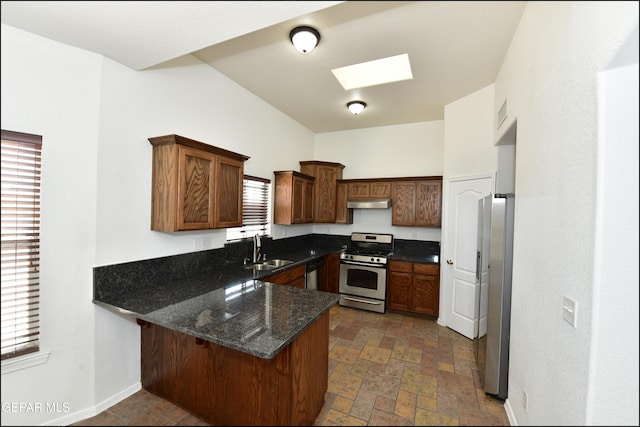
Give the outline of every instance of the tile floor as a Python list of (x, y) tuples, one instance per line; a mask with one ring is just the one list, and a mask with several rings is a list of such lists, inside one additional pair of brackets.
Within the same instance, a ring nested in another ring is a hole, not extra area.
[[(472, 341), (449, 329), (438, 325), (435, 320), (391, 312), (380, 314), (356, 309), (334, 306), (330, 313), (329, 383), (324, 406), (314, 424), (318, 426), (332, 425), (351, 426), (383, 425), (390, 426), (435, 425), (482, 425), (505, 426), (510, 425), (501, 401), (487, 396), (482, 389), (482, 370), (477, 358), (477, 341)], [(172, 404), (143, 390), (136, 393), (96, 416), (74, 424), (78, 426), (102, 425), (119, 426), (132, 425), (161, 426), (208, 425)]]

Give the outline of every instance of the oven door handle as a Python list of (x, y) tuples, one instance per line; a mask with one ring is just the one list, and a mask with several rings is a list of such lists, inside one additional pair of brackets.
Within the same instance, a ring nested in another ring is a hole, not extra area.
[(367, 262), (349, 261), (341, 260), (342, 265), (343, 264), (350, 265), (355, 265), (369, 267), (373, 268), (384, 269), (385, 265), (374, 264), (366, 263)]
[(350, 301), (368, 304), (375, 305), (380, 305), (383, 303), (381, 302), (376, 302), (367, 300), (363, 300), (355, 298), (349, 297), (342, 295), (342, 299), (343, 298)]

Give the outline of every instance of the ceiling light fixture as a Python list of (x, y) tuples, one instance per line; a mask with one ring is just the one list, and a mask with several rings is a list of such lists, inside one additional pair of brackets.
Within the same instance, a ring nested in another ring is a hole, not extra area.
[(355, 115), (356, 115), (360, 113), (365, 109), (366, 105), (366, 103), (362, 101), (352, 101), (348, 103), (347, 104), (347, 108)]
[(307, 26), (300, 26), (295, 28), (290, 32), (289, 37), (292, 43), (296, 49), (302, 53), (308, 53), (312, 51), (318, 44), (320, 40), (320, 33), (315, 29), (311, 27)]

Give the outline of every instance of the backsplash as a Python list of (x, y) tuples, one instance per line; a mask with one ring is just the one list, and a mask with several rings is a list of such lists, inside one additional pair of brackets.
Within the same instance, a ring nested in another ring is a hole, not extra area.
[[(251, 259), (253, 250), (253, 242), (251, 238), (239, 241), (228, 243), (222, 248), (117, 264), (97, 267), (93, 268), (93, 276), (94, 296), (99, 298), (129, 290), (146, 287), (155, 283), (181, 279), (197, 274), (206, 274), (214, 271), (220, 266), (226, 264), (241, 264), (245, 258)], [(309, 248), (326, 248), (332, 251), (337, 250), (349, 244), (350, 236), (323, 234), (309, 234), (303, 236), (299, 236), (274, 240), (269, 237), (262, 238), (262, 246), (261, 253), (266, 254), (268, 259), (270, 253), (298, 251), (303, 251)], [(395, 239), (395, 250), (410, 253), (439, 253), (440, 243), (435, 241), (423, 241)]]

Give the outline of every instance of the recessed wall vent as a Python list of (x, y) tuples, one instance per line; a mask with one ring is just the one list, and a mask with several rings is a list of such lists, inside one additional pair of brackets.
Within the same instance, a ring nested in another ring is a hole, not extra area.
[(503, 104), (497, 114), (497, 129), (499, 129), (499, 128), (505, 120), (507, 116), (507, 101), (506, 98)]

